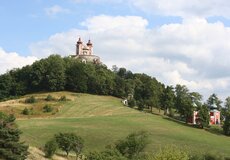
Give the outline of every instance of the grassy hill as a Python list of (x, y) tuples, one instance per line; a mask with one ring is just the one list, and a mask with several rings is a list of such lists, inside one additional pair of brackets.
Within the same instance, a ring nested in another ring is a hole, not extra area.
[[(16, 100), (12, 100), (0, 103), (0, 110), (16, 114), (18, 118), (17, 123), (23, 132), (22, 136), (22, 140), (33, 146), (42, 147), (46, 141), (52, 137), (55, 133), (62, 132), (74, 132), (83, 137), (85, 141), (85, 152), (96, 150), (102, 150), (106, 145), (114, 143), (117, 140), (126, 137), (129, 133), (142, 130), (149, 132), (149, 144), (145, 151), (152, 152), (157, 150), (161, 147), (168, 144), (175, 144), (188, 150), (196, 153), (213, 152), (222, 154), (230, 157), (230, 137), (213, 133), (187, 126), (179, 122), (176, 122), (164, 117), (142, 112), (123, 106), (120, 99), (109, 96), (102, 96), (65, 92), (54, 92), (56, 93), (46, 93), (36, 94), (32, 95), (39, 100), (33, 104), (25, 104), (24, 102), (30, 95), (21, 98)], [(58, 99), (64, 95), (70, 100), (63, 102), (59, 101), (46, 101), (44, 100), (48, 94), (52, 95), (54, 98)], [(42, 113), (42, 107), (46, 104), (50, 105), (55, 109), (50, 113)], [(33, 115), (22, 115), (21, 111), (26, 107), (33, 111)]]

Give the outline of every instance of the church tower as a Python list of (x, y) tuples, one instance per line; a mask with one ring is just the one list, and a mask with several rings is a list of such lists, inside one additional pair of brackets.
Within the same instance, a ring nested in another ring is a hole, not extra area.
[(76, 45), (76, 55), (80, 55), (82, 52), (82, 44), (83, 46), (80, 36), (79, 38)]
[(92, 44), (90, 39), (89, 38), (87, 45), (87, 46), (89, 49), (89, 55), (93, 55), (93, 44)]

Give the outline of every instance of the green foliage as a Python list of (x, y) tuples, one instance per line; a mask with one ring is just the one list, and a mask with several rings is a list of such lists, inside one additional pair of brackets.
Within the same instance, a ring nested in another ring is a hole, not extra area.
[(127, 158), (122, 156), (122, 154), (118, 151), (115, 149), (107, 149), (107, 150), (100, 152), (90, 152), (87, 156), (87, 160), (127, 160)]
[(207, 105), (203, 105), (199, 108), (198, 115), (199, 119), (198, 120), (199, 125), (200, 123), (201, 128), (206, 127), (210, 126), (209, 125), (210, 118), (208, 106)]
[(174, 108), (175, 100), (175, 95), (173, 89), (173, 87), (169, 86), (167, 86), (162, 95), (162, 99), (160, 100), (162, 100), (162, 104), (164, 109), (164, 115), (168, 115), (169, 113), (169, 111), (171, 111), (170, 115), (173, 115), (172, 110), (173, 112), (172, 108)]
[(218, 110), (222, 109), (221, 108), (221, 103), (223, 102), (219, 99), (215, 93), (214, 93), (211, 95), (210, 96), (207, 101), (207, 104), (211, 107), (214, 105), (216, 105)]
[(18, 160), (22, 160), (26, 159), (28, 152), (27, 153), (28, 146), (24, 145), (24, 144), (19, 142), (21, 131), (17, 129), (14, 120), (15, 122), (15, 117), (12, 115), (5, 115), (4, 113), (0, 112), (0, 153), (0, 159)]
[(132, 98), (131, 100), (128, 100), (128, 106), (132, 108), (136, 106), (136, 102), (135, 99)]
[(230, 112), (230, 97), (227, 97), (225, 101), (225, 106), (226, 110)]
[(77, 158), (82, 151), (84, 146), (84, 140), (79, 136), (75, 135), (74, 138), (72, 146), (72, 150), (75, 152), (76, 156)]
[(223, 127), (224, 134), (228, 136), (230, 136), (230, 113), (229, 111), (226, 115)]
[(30, 110), (26, 107), (22, 110), (22, 114), (27, 115), (31, 114), (30, 113)]
[(59, 101), (67, 101), (67, 100), (66, 96), (61, 96), (59, 99)]
[(225, 160), (225, 158), (218, 153), (213, 154), (215, 153), (208, 153), (203, 156), (204, 158), (204, 160)]
[(52, 158), (52, 157), (55, 153), (58, 148), (58, 147), (57, 143), (55, 139), (50, 139), (52, 140), (47, 141), (44, 147), (45, 156), (48, 158)]
[(115, 145), (115, 147), (121, 154), (129, 159), (131, 159), (138, 156), (144, 149), (146, 146), (148, 141), (147, 140), (147, 133), (142, 131), (140, 132), (130, 134), (123, 140), (119, 140)]
[(83, 143), (83, 139), (75, 134), (73, 133), (58, 133), (60, 134), (56, 134), (55, 137), (57, 143), (60, 149), (66, 152), (67, 156), (68, 156), (70, 151), (74, 151), (76, 153), (77, 157), (81, 153), (84, 146)]
[(53, 111), (53, 107), (49, 106), (51, 105), (46, 104), (43, 108), (43, 112), (52, 112)]
[(30, 97), (25, 99), (25, 103), (35, 103), (36, 102), (36, 98), (34, 96), (30, 96)]
[(193, 101), (193, 97), (189, 91), (189, 90), (186, 86), (182, 85), (183, 86), (179, 85), (176, 85), (175, 91), (176, 93), (176, 108), (180, 115), (185, 118), (187, 124), (189, 118), (192, 116), (194, 109)]
[(54, 101), (56, 99), (53, 97), (49, 94), (50, 95), (46, 95), (48, 96), (44, 99), (47, 101)]
[(188, 153), (187, 153), (181, 149), (177, 148), (179, 147), (173, 146), (167, 146), (165, 147), (156, 153), (153, 157), (148, 159), (149, 160), (189, 160), (189, 156)]

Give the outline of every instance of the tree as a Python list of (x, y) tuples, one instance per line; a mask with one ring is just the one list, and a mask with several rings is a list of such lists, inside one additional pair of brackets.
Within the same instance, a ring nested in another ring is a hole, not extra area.
[(73, 133), (58, 133), (60, 134), (56, 134), (55, 137), (57, 143), (60, 149), (61, 149), (66, 152), (67, 156), (68, 156), (70, 151), (74, 151), (76, 153), (77, 157), (81, 152), (83, 148), (83, 139), (75, 134)]
[(23, 143), (19, 142), (20, 138), (20, 134), (23, 133), (18, 129), (17, 128), (14, 121), (15, 121), (15, 117), (12, 115), (5, 115), (4, 113), (0, 112), (0, 159), (19, 160), (23, 160), (27, 158), (28, 152), (27, 153), (28, 146), (24, 145)]
[(162, 97), (162, 103), (164, 110), (164, 115), (167, 115), (169, 111), (170, 110), (174, 107), (175, 101), (175, 95), (173, 89), (173, 87), (171, 86), (167, 86), (166, 89), (164, 89)]
[(52, 140), (47, 141), (44, 147), (45, 156), (48, 158), (52, 158), (52, 157), (55, 153), (58, 147), (57, 143), (55, 139), (50, 139)]
[(82, 138), (79, 136), (75, 135), (74, 138), (72, 149), (75, 153), (77, 158), (78, 158), (79, 154), (81, 153), (84, 146), (84, 142)]
[(226, 115), (223, 127), (224, 134), (228, 136), (230, 136), (230, 113), (229, 111)]
[(221, 105), (222, 101), (219, 99), (215, 93), (214, 93), (211, 95), (210, 96), (207, 101), (207, 103), (211, 109), (213, 106), (215, 108), (216, 106), (219, 111), (221, 109)]
[(10, 92), (12, 87), (12, 76), (8, 73), (5, 74), (0, 76), (0, 89), (1, 87), (0, 92), (0, 99), (2, 99), (6, 98), (10, 96)]
[(70, 91), (85, 92), (83, 93), (87, 92), (88, 88), (88, 80), (89, 76), (88, 76), (91, 71), (87, 69), (91, 66), (90, 65), (81, 63), (75, 60), (76, 61), (70, 61), (67, 68), (66, 69), (66, 89)]
[(226, 112), (230, 112), (230, 97), (227, 97), (225, 101), (225, 110)]
[(210, 118), (208, 106), (204, 104), (205, 105), (203, 105), (199, 108), (198, 115), (199, 119), (198, 120), (199, 122), (197, 123), (200, 123), (201, 128), (206, 127), (209, 125)]
[(180, 115), (184, 117), (185, 117), (186, 123), (188, 123), (189, 116), (190, 117), (191, 117), (193, 113), (194, 109), (192, 98), (192, 96), (189, 92), (188, 88), (184, 85), (183, 86), (179, 85), (176, 85), (175, 91), (176, 93), (176, 108)]
[(118, 141), (115, 145), (115, 147), (121, 154), (129, 159), (136, 157), (143, 151), (147, 144), (147, 136), (146, 132), (141, 131), (141, 132), (134, 133), (130, 134), (123, 140)]

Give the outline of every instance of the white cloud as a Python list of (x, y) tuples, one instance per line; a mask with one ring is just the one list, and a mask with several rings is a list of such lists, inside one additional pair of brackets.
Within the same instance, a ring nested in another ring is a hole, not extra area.
[(150, 13), (163, 15), (170, 16), (178, 16), (183, 17), (194, 16), (203, 17), (218, 16), (222, 16), (228, 18), (230, 17), (230, 9), (229, 11), (230, 5), (230, 1), (226, 0), (190, 0), (192, 1), (184, 0), (129, 0), (131, 4), (144, 11)]
[(58, 5), (54, 5), (54, 6), (47, 8), (45, 8), (45, 11), (48, 16), (54, 16), (60, 13), (69, 13), (70, 11), (70, 10), (63, 8), (62, 7)]
[(0, 46), (0, 74), (2, 74), (6, 72), (8, 70), (10, 70), (14, 68), (18, 68), (22, 67), (26, 65), (32, 64), (36, 59), (37, 61), (37, 58), (32, 56), (30, 56), (24, 57), (19, 55), (18, 53), (12, 52), (6, 53), (8, 52), (4, 51)]
[(104, 63), (111, 67), (114, 63), (120, 67), (125, 67), (135, 72), (144, 72), (156, 77), (159, 80), (169, 85), (179, 83), (187, 85), (192, 90), (200, 92), (206, 96), (214, 92), (223, 96), (227, 96), (230, 80), (230, 28), (224, 26), (221, 22), (213, 23), (208, 23), (205, 19), (199, 18), (190, 19), (190, 21), (185, 20), (180, 24), (170, 24), (151, 29), (147, 28), (148, 20), (135, 16), (117, 16), (115, 17), (102, 15), (90, 18), (81, 23), (87, 28), (85, 29), (74, 29), (67, 32), (59, 33), (51, 36), (48, 40), (31, 44), (31, 51), (34, 56), (43, 57), (54, 53), (58, 53), (66, 56), (74, 53), (76, 40), (79, 34), (86, 41), (90, 36), (94, 44), (94, 52), (101, 57)]

